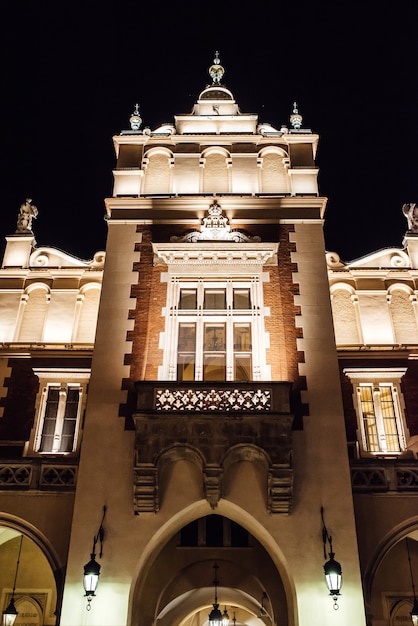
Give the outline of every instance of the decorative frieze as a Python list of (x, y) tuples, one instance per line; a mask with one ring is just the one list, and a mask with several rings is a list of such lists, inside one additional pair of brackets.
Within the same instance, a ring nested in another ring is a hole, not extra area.
[(409, 462), (387, 459), (380, 459), (376, 460), (370, 459), (351, 464), (351, 473), (352, 487), (354, 492), (393, 492), (418, 491), (418, 464), (415, 462)]
[(49, 489), (53, 490), (66, 489), (75, 489), (78, 466), (65, 464), (59, 465), (45, 463), (38, 459), (34, 459), (27, 463), (4, 463), (0, 464), (0, 489), (14, 489), (18, 488), (35, 489)]

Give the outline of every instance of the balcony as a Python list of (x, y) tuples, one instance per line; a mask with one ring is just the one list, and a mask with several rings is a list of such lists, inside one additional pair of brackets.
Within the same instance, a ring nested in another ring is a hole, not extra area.
[(264, 382), (260, 383), (252, 382), (209, 382), (188, 381), (184, 382), (146, 381), (136, 382), (137, 402), (137, 411), (142, 413), (159, 412), (169, 412), (173, 413), (184, 412), (222, 413), (226, 412), (235, 414), (251, 412), (262, 413), (279, 413), (288, 414), (290, 410), (289, 397), (291, 383), (285, 382)]
[(172, 461), (186, 458), (199, 465), (203, 475), (204, 494), (214, 509), (222, 495), (222, 477), (231, 465), (243, 461), (260, 462), (266, 470), (266, 495), (267, 507), (271, 513), (289, 512), (291, 504), (292, 484), (291, 454), (292, 450), (291, 435), (293, 416), (290, 412), (289, 398), (291, 382), (206, 382), (188, 381), (184, 382), (142, 381), (136, 383), (137, 404), (134, 416), (136, 431), (136, 449), (134, 503), (136, 512), (159, 510), (158, 483), (161, 463), (169, 456)]

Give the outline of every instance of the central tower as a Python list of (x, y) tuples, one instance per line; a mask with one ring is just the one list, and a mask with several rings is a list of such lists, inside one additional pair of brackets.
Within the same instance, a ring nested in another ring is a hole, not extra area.
[(131, 118), (131, 128), (114, 138), (117, 159), (113, 197), (105, 200), (109, 227), (103, 285), (85, 423), (62, 619), (62, 626), (77, 626), (81, 618), (73, 608), (79, 605), (79, 571), (90, 545), (85, 531), (105, 505), (107, 528), (100, 585), (89, 619), (91, 624), (111, 626), (153, 624), (164, 626), (205, 624), (213, 601), (212, 566), (219, 568), (219, 600), (243, 624), (311, 625), (313, 611), (325, 626), (335, 624), (335, 613), (325, 591), (322, 570), (321, 507), (325, 510), (330, 528), (344, 528), (344, 536), (334, 538), (334, 549), (344, 566), (346, 610), (339, 612), (339, 625), (365, 624), (338, 369), (333, 333), (322, 226), (326, 200), (318, 195), (315, 159), (318, 136), (305, 127), (295, 104), (288, 127), (259, 123), (257, 115), (241, 113), (231, 91), (223, 84), (224, 70), (217, 54), (209, 71), (212, 82), (202, 90), (190, 114), (174, 116), (174, 123), (142, 131), (138, 106)]

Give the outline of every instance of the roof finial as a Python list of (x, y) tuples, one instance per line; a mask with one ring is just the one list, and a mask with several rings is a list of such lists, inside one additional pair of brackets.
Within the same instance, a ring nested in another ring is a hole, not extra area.
[(225, 72), (224, 68), (221, 64), (219, 57), (219, 53), (217, 50), (215, 53), (215, 57), (212, 64), (209, 69), (209, 75), (212, 77), (213, 85), (217, 84), (217, 85), (221, 84), (221, 80)]
[(290, 117), (290, 122), (293, 128), (293, 129), (298, 130), (301, 128), (302, 122), (303, 117), (299, 114), (296, 101), (293, 104), (293, 111), (291, 116)]
[(140, 127), (142, 122), (142, 118), (140, 117), (139, 110), (139, 105), (138, 103), (135, 105), (135, 109), (131, 116), (129, 120), (131, 125), (131, 129), (134, 130), (139, 130)]

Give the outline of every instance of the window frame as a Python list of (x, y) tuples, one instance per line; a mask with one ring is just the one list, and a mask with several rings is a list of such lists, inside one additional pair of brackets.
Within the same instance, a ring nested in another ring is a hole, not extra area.
[[(173, 380), (186, 380), (179, 377), (181, 362), (179, 355), (186, 352), (179, 350), (179, 337), (183, 326), (194, 325), (195, 340), (194, 367), (194, 381), (205, 381), (205, 357), (210, 358), (210, 353), (205, 348), (205, 329), (211, 326), (223, 326), (226, 338), (224, 349), (225, 357), (225, 375), (221, 379), (227, 381), (236, 381), (237, 361), (246, 355), (250, 363), (251, 375), (244, 382), (263, 379), (268, 380), (268, 368), (266, 364), (266, 334), (264, 328), (264, 314), (262, 282), (259, 275), (230, 277), (223, 279), (208, 276), (197, 279), (190, 277), (174, 277), (168, 284), (163, 366), (159, 375), (160, 379)], [(248, 350), (237, 350), (234, 344), (236, 329), (240, 325), (249, 325), (250, 337)], [(248, 308), (234, 308), (237, 294), (241, 293), (241, 304), (243, 291), (248, 292)], [(183, 306), (186, 300), (182, 295), (196, 293), (196, 309), (188, 309)], [(208, 295), (222, 294), (215, 302), (214, 308), (207, 308)], [(220, 301), (224, 301), (224, 306), (220, 307)], [(219, 356), (214, 352), (212, 356)]]
[[(73, 369), (69, 370), (45, 368), (37, 368), (33, 371), (39, 378), (39, 387), (35, 407), (35, 418), (29, 441), (26, 443), (24, 456), (54, 456), (64, 457), (77, 455), (80, 447), (82, 432), (82, 421), (85, 410), (87, 397), (87, 389), (90, 377), (90, 369)], [(65, 432), (64, 426), (67, 422), (65, 414), (70, 399), (68, 392), (72, 389), (79, 389), (79, 395), (71, 450), (66, 451), (60, 450)], [(42, 441), (50, 393), (52, 389), (60, 391), (55, 419), (52, 449), (42, 450)]]
[[(359, 447), (360, 457), (396, 457), (405, 452), (409, 438), (409, 432), (406, 424), (404, 399), (401, 387), (401, 380), (408, 368), (375, 368), (367, 369), (347, 368), (343, 371), (348, 377), (353, 386), (353, 403), (357, 417), (357, 439)], [(399, 445), (399, 450), (388, 450), (388, 434), (385, 427), (385, 418), (381, 401), (382, 391), (385, 387), (390, 389), (393, 411), (393, 418), (396, 425), (396, 433)], [(365, 423), (367, 419), (362, 404), (361, 391), (366, 388), (371, 389), (371, 401), (373, 405), (372, 411), (374, 420), (373, 428), (375, 429), (376, 447), (379, 449), (371, 450), (370, 436), (366, 431)]]

